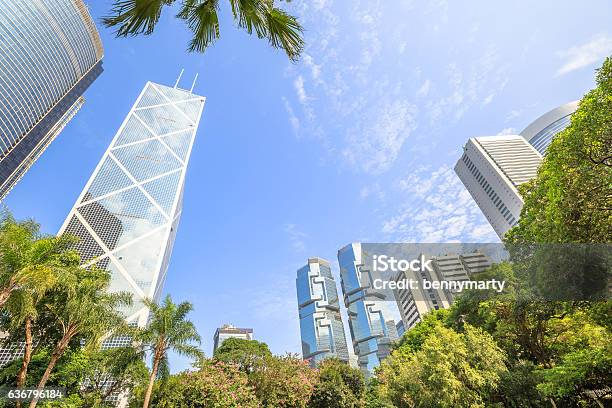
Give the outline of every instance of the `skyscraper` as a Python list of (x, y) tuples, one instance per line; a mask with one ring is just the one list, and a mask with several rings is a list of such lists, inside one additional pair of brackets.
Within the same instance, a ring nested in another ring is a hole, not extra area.
[(148, 316), (148, 310), (141, 300), (145, 298), (157, 300), (161, 293), (181, 213), (183, 192), (187, 167), (205, 99), (188, 91), (148, 82), (117, 132), (61, 228), (60, 232), (75, 235), (80, 239), (76, 248), (81, 255), (84, 266), (95, 265), (110, 271), (112, 276), (110, 291), (126, 291), (133, 294), (133, 305), (123, 311), (128, 322), (145, 326)]
[(247, 340), (253, 340), (253, 329), (249, 328), (237, 328), (230, 324), (226, 324), (216, 330), (214, 335), (214, 339), (213, 354), (221, 344), (226, 340), (230, 338), (237, 338)]
[(390, 310), (390, 306), (394, 303), (392, 297), (384, 300), (382, 292), (372, 290), (374, 280), (378, 278), (375, 272), (368, 269), (365, 263), (365, 255), (361, 243), (353, 243), (341, 248), (338, 252), (342, 291), (349, 318), (349, 324), (354, 351), (358, 358), (358, 366), (368, 376), (372, 371), (385, 358), (389, 355), (392, 342), (398, 339), (396, 323)]
[(570, 123), (571, 116), (578, 106), (578, 102), (572, 102), (554, 109), (539, 117), (518, 135), (508, 135), (470, 138), (464, 148), (464, 153), (455, 166), (455, 171), (499, 237), (502, 238), (509, 229), (517, 224), (524, 202), (518, 190), (519, 186), (535, 177), (543, 156), (555, 135), (567, 127)]
[[(420, 282), (414, 287), (403, 287), (394, 290), (395, 299), (400, 312), (402, 324), (398, 326), (402, 332), (408, 330), (422, 320), (424, 315), (434, 310), (449, 308), (455, 298), (456, 293), (443, 289), (424, 288), (423, 281), (464, 281), (469, 280), (476, 274), (484, 271), (492, 266), (492, 260), (482, 252), (476, 251), (459, 255), (455, 254), (438, 255), (431, 257), (425, 256), (425, 259), (432, 259), (432, 271), (419, 271), (407, 270), (398, 272), (395, 278), (395, 282), (406, 281)], [(398, 328), (398, 334), (402, 334)]]
[(46, 0), (26, 1), (0, 0), (0, 200), (2, 200), (76, 113), (84, 102), (82, 95), (89, 86), (102, 72), (103, 47), (94, 23), (82, 0)]
[(340, 308), (336, 283), (331, 271), (329, 262), (320, 258), (309, 258), (307, 265), (298, 270), (296, 281), (303, 358), (310, 361), (311, 366), (314, 367), (325, 358), (335, 357), (349, 364), (348, 350)]
[(455, 166), (455, 171), (493, 228), (500, 238), (512, 227), (517, 224), (524, 202), (518, 190), (519, 186), (536, 176), (538, 168), (542, 160), (542, 155), (520, 135), (507, 135), (501, 136), (470, 138), (464, 149), (464, 153)]

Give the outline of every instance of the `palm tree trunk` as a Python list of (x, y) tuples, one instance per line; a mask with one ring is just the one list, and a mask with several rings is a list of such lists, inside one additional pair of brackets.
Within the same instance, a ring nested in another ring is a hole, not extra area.
[[(25, 386), (28, 366), (30, 362), (31, 358), (33, 345), (32, 336), (32, 322), (30, 317), (27, 317), (25, 321), (25, 340), (24, 355), (21, 367), (17, 375), (17, 379), (16, 384), (17, 388), (21, 388)], [(21, 401), (17, 401), (16, 405), (17, 408), (21, 408)]]
[(156, 378), (160, 360), (161, 360), (161, 354), (156, 350), (154, 354), (153, 366), (144, 400), (143, 404), (143, 408), (149, 408), (150, 399), (155, 379)]
[(8, 299), (9, 295), (10, 296), (13, 289), (13, 285), (10, 285), (5, 287), (0, 290), (0, 307), (1, 307), (5, 304)]
[[(37, 389), (42, 390), (46, 384), (49, 378), (52, 371), (60, 358), (63, 354), (68, 344), (74, 335), (71, 330), (65, 334), (55, 347), (52, 353), (51, 358), (47, 367), (38, 385)], [(29, 408), (35, 408), (38, 402), (38, 398), (34, 398), (30, 403)]]
[(21, 367), (17, 375), (17, 381), (16, 383), (17, 387), (22, 387), (25, 385), (28, 366), (30, 362), (31, 358), (33, 345), (32, 334), (32, 322), (29, 316), (25, 321), (25, 342), (24, 355)]

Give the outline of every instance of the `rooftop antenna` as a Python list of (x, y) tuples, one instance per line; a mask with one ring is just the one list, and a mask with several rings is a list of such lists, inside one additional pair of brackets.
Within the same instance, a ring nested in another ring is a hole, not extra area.
[(184, 71), (184, 69), (181, 69), (181, 71), (178, 77), (174, 86), (175, 90), (176, 89), (179, 83)]
[(190, 90), (190, 93), (192, 93), (199, 75), (200, 74), (196, 73), (195, 77)]

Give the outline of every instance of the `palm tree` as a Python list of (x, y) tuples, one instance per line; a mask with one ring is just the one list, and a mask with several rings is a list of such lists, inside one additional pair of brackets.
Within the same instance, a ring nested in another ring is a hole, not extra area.
[(186, 319), (186, 315), (194, 308), (190, 302), (183, 302), (177, 305), (172, 302), (171, 297), (167, 296), (161, 305), (147, 300), (146, 305), (150, 308), (151, 318), (149, 326), (137, 334), (136, 339), (148, 346), (153, 358), (152, 369), (144, 399), (143, 408), (148, 408), (154, 383), (160, 368), (167, 368), (167, 351), (172, 350), (179, 354), (194, 358), (201, 357), (201, 352), (197, 346), (190, 344), (194, 342), (199, 344), (201, 340), (193, 323)]
[(68, 237), (61, 237), (47, 236), (40, 234), (40, 225), (31, 220), (17, 221), (9, 214), (4, 213), (0, 218), (0, 307), (1, 309), (15, 290), (25, 289), (31, 291), (35, 296), (43, 293), (55, 284), (57, 268), (61, 264), (66, 252), (74, 240)]
[[(44, 373), (38, 385), (38, 389), (42, 389), (46, 385), (51, 373), (73, 339), (80, 339), (87, 347), (96, 348), (103, 338), (126, 329), (124, 318), (117, 309), (122, 306), (131, 304), (131, 296), (126, 293), (109, 293), (110, 275), (107, 271), (92, 268), (88, 269), (82, 268), (77, 265), (72, 270), (71, 279), (64, 280), (58, 284), (58, 288), (51, 290), (47, 296), (44, 307), (46, 313), (50, 316), (50, 320), (60, 328), (59, 338), (53, 348), (50, 360)], [(30, 408), (36, 407), (38, 400), (34, 398), (30, 404)]]
[[(169, 6), (179, 3), (178, 13), (176, 17), (184, 21), (192, 32), (193, 36), (188, 48), (189, 52), (203, 52), (220, 37), (219, 20), (219, 0), (114, 0), (110, 15), (103, 19), (103, 23), (108, 27), (117, 27), (116, 34), (119, 38), (141, 34), (148, 35), (152, 33), (160, 18), (162, 10), (165, 6)], [(290, 60), (297, 61), (304, 47), (303, 29), (295, 17), (274, 6), (274, 0), (229, 0), (233, 17), (239, 27), (246, 30), (251, 35), (254, 31), (258, 38), (266, 38), (273, 48), (284, 50)]]

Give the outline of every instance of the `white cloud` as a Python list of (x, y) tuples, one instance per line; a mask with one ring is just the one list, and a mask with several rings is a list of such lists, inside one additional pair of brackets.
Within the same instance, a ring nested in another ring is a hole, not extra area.
[(594, 37), (588, 43), (578, 46), (572, 47), (567, 50), (558, 52), (557, 55), (565, 60), (564, 64), (560, 67), (556, 73), (556, 76), (560, 76), (579, 69), (583, 68), (601, 60), (608, 56), (612, 53), (612, 38), (605, 34), (601, 34)]
[(303, 233), (304, 232), (298, 230), (297, 224), (288, 223), (283, 226), (284, 230), (288, 235), (290, 243), (293, 249), (299, 252), (304, 252), (306, 247), (305, 244), (304, 239), (307, 238), (307, 234)]
[(354, 127), (350, 130), (346, 140), (346, 147), (342, 152), (344, 157), (352, 164), (366, 172), (379, 173), (386, 171), (396, 159), (405, 141), (416, 127), (415, 119), (417, 111), (416, 106), (404, 100), (397, 100), (381, 106), (377, 109), (371, 111)]
[(368, 186), (364, 186), (360, 191), (360, 195), (359, 193), (361, 199), (365, 199), (371, 197), (375, 197), (379, 199), (384, 199), (386, 195), (385, 191), (382, 189), (378, 183), (374, 183), (374, 184)]
[(288, 115), (289, 121), (295, 134), (297, 135), (299, 131), (300, 127), (300, 123), (299, 119), (295, 114), (293, 109), (287, 98), (283, 97), (282, 96), (282, 100), (284, 104), (285, 109)]
[(508, 135), (513, 135), (517, 134), (517, 130), (514, 128), (510, 127), (502, 129), (499, 133), (498, 131), (497, 136)]
[(404, 192), (405, 198), (399, 198), (398, 202), (405, 203), (396, 214), (384, 221), (382, 225), (382, 232), (386, 234), (390, 241), (407, 242), (498, 242), (498, 238), (460, 181), (449, 166), (443, 165), (433, 171), (423, 167), (414, 170), (406, 177), (398, 182), (399, 189)]
[(305, 54), (302, 58), (303, 62), (310, 68), (312, 77), (315, 81), (319, 81), (320, 80), (321, 72), (321, 65), (317, 65), (314, 61), (313, 57), (309, 54)]
[(421, 86), (417, 91), (416, 95), (419, 97), (425, 97), (429, 94), (431, 83), (432, 82), (428, 79), (426, 79)]
[(304, 83), (304, 79), (302, 75), (298, 75), (295, 79), (293, 83), (296, 93), (300, 102), (300, 103), (305, 104), (307, 103), (309, 98), (308, 97), (305, 90)]

